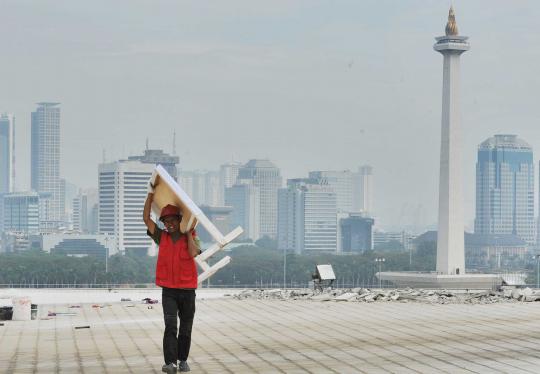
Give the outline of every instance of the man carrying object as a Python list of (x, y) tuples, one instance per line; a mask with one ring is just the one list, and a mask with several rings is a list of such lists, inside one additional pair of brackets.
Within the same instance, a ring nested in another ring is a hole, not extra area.
[[(161, 370), (166, 373), (186, 372), (190, 370), (187, 360), (190, 348), (192, 327), (195, 311), (195, 290), (198, 284), (196, 265), (194, 259), (200, 252), (199, 240), (194, 229), (186, 233), (180, 232), (181, 213), (178, 207), (171, 205), (164, 206), (158, 219), (165, 225), (165, 230), (160, 229), (150, 217), (151, 207), (153, 201), (155, 174), (149, 183), (148, 190), (148, 195), (144, 206), (143, 219), (147, 227), (147, 233), (159, 247), (156, 271), (156, 285), (162, 287), (162, 299), (165, 327), (163, 342), (164, 360), (165, 362)], [(177, 327), (178, 316), (180, 320), (180, 328)]]

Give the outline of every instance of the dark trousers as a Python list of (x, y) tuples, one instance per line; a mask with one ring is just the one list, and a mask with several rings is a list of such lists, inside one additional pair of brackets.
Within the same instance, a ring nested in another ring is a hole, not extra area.
[[(165, 327), (163, 342), (163, 347), (165, 364), (174, 363), (178, 360), (185, 361), (188, 357), (190, 349), (192, 328), (195, 311), (195, 290), (185, 289), (162, 288), (162, 299)], [(180, 319), (180, 327), (178, 330), (178, 316)]]

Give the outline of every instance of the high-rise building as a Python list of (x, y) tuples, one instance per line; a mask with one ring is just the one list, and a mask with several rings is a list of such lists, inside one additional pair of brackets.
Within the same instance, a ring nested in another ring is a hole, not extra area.
[(146, 227), (141, 216), (147, 195), (147, 186), (154, 169), (154, 165), (137, 161), (120, 160), (120, 161), (99, 165), (99, 233), (111, 235), (115, 239), (116, 248), (124, 253), (131, 252), (141, 255), (147, 254), (151, 244), (151, 240), (146, 234)]
[(219, 172), (215, 171), (196, 170), (194, 171), (181, 171), (178, 181), (180, 185), (196, 204), (201, 205), (214, 206), (218, 206), (222, 205), (221, 200), (221, 196), (220, 177)]
[(15, 153), (15, 143), (14, 139), (15, 133), (15, 129), (14, 124), (15, 120), (13, 115), (11, 114), (0, 113), (0, 195), (6, 193), (13, 192), (14, 188), (14, 175), (15, 171), (14, 167)]
[(82, 233), (83, 231), (82, 227), (84, 227), (87, 223), (87, 208), (88, 208), (86, 195), (79, 195), (73, 199), (72, 204), (72, 216), (73, 230)]
[(349, 212), (353, 211), (353, 173), (349, 170), (344, 170), (342, 171), (313, 171), (309, 173), (309, 178), (316, 179), (319, 184), (326, 185), (334, 189), (336, 195), (338, 212)]
[(404, 250), (411, 250), (413, 245), (413, 241), (416, 237), (416, 235), (406, 231), (390, 232), (378, 230), (374, 230), (372, 234), (372, 241), (374, 250), (381, 249), (390, 249), (397, 242), (402, 246)]
[(172, 176), (174, 180), (177, 180), (178, 176), (177, 166), (179, 162), (179, 157), (175, 155), (170, 155), (159, 149), (150, 149), (146, 148), (142, 156), (129, 156), (127, 160), (141, 161), (139, 162), (156, 165), (160, 165)]
[(60, 175), (60, 112), (59, 103), (38, 103), (38, 108), (31, 115), (31, 188), (39, 193), (51, 193), (49, 216), (40, 218), (44, 221), (50, 222), (46, 225), (61, 227), (65, 216), (64, 185), (61, 180)]
[(310, 178), (302, 179), (288, 179), (287, 188), (279, 188), (278, 199), (278, 228), (277, 239), (279, 248), (306, 254), (333, 253), (337, 252), (337, 198), (333, 188), (327, 185), (320, 185), (318, 179)]
[(338, 219), (338, 252), (345, 253), (360, 253), (372, 249), (372, 228), (374, 223), (374, 219), (363, 215), (359, 213), (350, 213), (343, 217)]
[(242, 167), (239, 170), (237, 181), (240, 184), (250, 184), (257, 188), (260, 195), (259, 199), (260, 205), (260, 237), (267, 236), (274, 239), (277, 237), (277, 203), (278, 189), (282, 187), (282, 178), (279, 169), (273, 163), (268, 160), (262, 159), (252, 159)]
[(220, 166), (220, 180), (222, 203), (224, 203), (225, 189), (232, 186), (236, 184), (237, 179), (239, 171), (242, 166), (241, 162), (230, 162)]
[(260, 194), (259, 189), (251, 184), (237, 184), (225, 189), (225, 206), (232, 207), (232, 211), (230, 215), (230, 227), (235, 227), (240, 226), (245, 230), (240, 238), (245, 239), (250, 239), (254, 241), (258, 240), (260, 237)]
[(359, 168), (357, 173), (354, 173), (353, 177), (352, 200), (353, 198), (352, 207), (354, 212), (361, 212), (366, 215), (369, 215), (373, 213), (373, 168), (368, 165), (364, 165)]
[(98, 194), (96, 189), (86, 189), (80, 191), (78, 195), (72, 200), (72, 212), (73, 230), (83, 233), (95, 234), (97, 231), (97, 222), (94, 216), (96, 214), (98, 201)]
[(449, 13), (445, 35), (437, 38), (433, 49), (443, 55), (443, 77), (440, 162), (439, 197), (439, 205), (436, 271), (443, 274), (457, 275), (465, 272), (463, 205), (461, 165), (461, 157), (462, 151), (459, 101), (460, 97), (459, 89), (460, 75), (460, 55), (470, 49), (467, 36), (459, 36), (453, 8), (451, 7)]
[(514, 135), (496, 135), (481, 143), (478, 148), (478, 158), (476, 166), (476, 208), (475, 233), (482, 234), (513, 234), (524, 240), (529, 244), (534, 244), (535, 240), (534, 207), (534, 171), (533, 154), (531, 146)]
[(205, 194), (204, 205), (216, 207), (222, 205), (222, 198), (220, 180), (220, 173), (217, 171), (208, 171), (205, 176)]
[(2, 215), (4, 230), (6, 232), (18, 232), (28, 234), (35, 234), (40, 231), (39, 208), (39, 195), (35, 192), (17, 192), (3, 195), (3, 210)]

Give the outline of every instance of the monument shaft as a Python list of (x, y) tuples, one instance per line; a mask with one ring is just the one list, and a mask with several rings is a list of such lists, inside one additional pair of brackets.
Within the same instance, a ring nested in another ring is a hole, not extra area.
[(436, 269), (438, 273), (447, 274), (465, 274), (464, 242), (463, 206), (461, 162), (461, 135), (459, 101), (460, 95), (460, 55), (468, 49), (467, 37), (457, 35), (457, 27), (454, 14), (451, 7), (445, 36), (436, 38), (437, 42), (433, 47), (444, 56), (443, 69), (442, 109), (440, 168), (438, 232), (437, 243), (437, 260)]

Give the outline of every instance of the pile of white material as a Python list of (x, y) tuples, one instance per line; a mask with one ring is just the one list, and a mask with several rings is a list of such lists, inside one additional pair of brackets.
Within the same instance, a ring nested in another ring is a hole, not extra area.
[(468, 292), (461, 290), (452, 291), (448, 290), (428, 290), (407, 288), (403, 289), (375, 289), (355, 288), (353, 289), (328, 289), (321, 292), (308, 289), (285, 290), (279, 289), (261, 290), (263, 289), (245, 290), (233, 297), (239, 300), (251, 299), (264, 300), (280, 300), (285, 301), (294, 300), (362, 302), (417, 302), (435, 304), (485, 304), (511, 302), (527, 302), (540, 301), (540, 291), (528, 288), (520, 289), (506, 289), (499, 291), (474, 291)]

